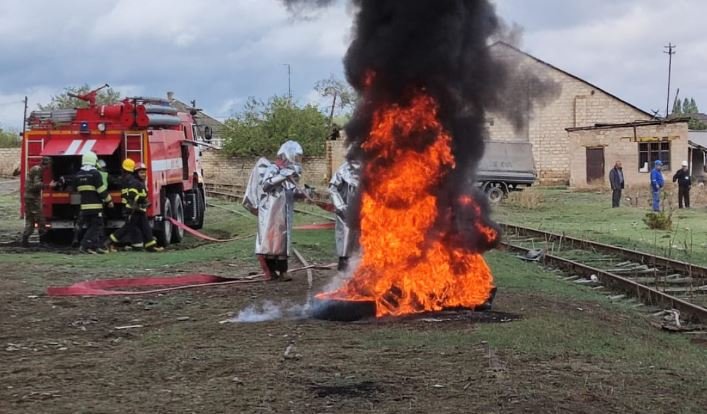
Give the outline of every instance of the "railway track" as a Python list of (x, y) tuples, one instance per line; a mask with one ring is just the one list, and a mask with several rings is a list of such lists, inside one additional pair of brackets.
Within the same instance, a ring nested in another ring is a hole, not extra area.
[[(217, 183), (207, 183), (205, 186), (207, 196), (211, 196), (239, 201), (243, 200), (243, 195), (245, 192), (245, 186), (239, 184)], [(331, 215), (327, 215), (324, 213), (319, 213), (301, 209), (295, 208), (295, 212), (331, 221), (336, 219)], [(328, 202), (328, 198), (325, 198), (318, 194), (315, 194), (313, 198), (314, 202)], [(228, 210), (238, 214), (243, 214), (238, 211)], [(214, 206), (218, 208), (223, 208), (218, 206)]]
[[(678, 329), (687, 325), (699, 327), (707, 325), (707, 268), (689, 263), (634, 250), (515, 225), (501, 224), (504, 235), (503, 245), (507, 250), (517, 252), (524, 256), (535, 253), (538, 262), (560, 269), (569, 274), (566, 280), (588, 285), (594, 289), (603, 290), (615, 300), (632, 298), (647, 306), (649, 310), (674, 314)], [(211, 183), (206, 186), (207, 194), (218, 197), (241, 200), (245, 189), (241, 184)], [(298, 212), (332, 220), (330, 216), (299, 210)]]
[[(614, 298), (631, 297), (646, 305), (671, 312), (679, 311), (679, 318), (686, 322), (707, 325), (707, 268), (689, 263), (638, 251), (525, 227), (503, 224), (504, 239), (502, 243), (506, 249), (516, 252), (527, 258), (562, 270), (571, 276), (565, 279), (592, 286), (596, 290), (604, 289)], [(616, 291), (620, 291), (622, 295), (616, 295)], [(677, 325), (682, 325), (678, 319)]]

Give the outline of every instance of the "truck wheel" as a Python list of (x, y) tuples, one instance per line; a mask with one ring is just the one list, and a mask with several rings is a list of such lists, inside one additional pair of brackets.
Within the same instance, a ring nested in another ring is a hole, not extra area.
[(196, 201), (196, 219), (195, 223), (193, 227), (195, 229), (199, 229), (203, 228), (206, 207), (203, 189), (198, 187), (194, 190)]
[(505, 194), (503, 190), (500, 186), (491, 186), (486, 190), (487, 196), (488, 198), (491, 203), (496, 204), (500, 203), (503, 198)]
[[(181, 194), (174, 194), (170, 194), (169, 197), (172, 206), (173, 212), (173, 218), (178, 222), (184, 224), (184, 211)], [(179, 243), (183, 240), (184, 236), (184, 231), (181, 227), (173, 226), (171, 234), (171, 243)]]
[(163, 221), (155, 224), (154, 234), (158, 242), (161, 246), (166, 247), (170, 245), (172, 237), (172, 231), (173, 225), (169, 222), (168, 217), (173, 217), (173, 212), (171, 202), (168, 196), (164, 201), (162, 207), (162, 211)]

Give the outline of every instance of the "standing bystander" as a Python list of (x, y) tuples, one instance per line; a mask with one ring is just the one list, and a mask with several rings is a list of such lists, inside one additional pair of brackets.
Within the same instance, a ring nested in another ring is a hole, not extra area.
[(622, 194), (622, 190), (625, 188), (625, 184), (621, 161), (617, 161), (613, 169), (611, 170), (609, 175), (612, 192), (612, 208), (616, 208), (620, 207), (620, 203)]
[(46, 231), (45, 220), (42, 209), (42, 191), (44, 188), (44, 173), (51, 165), (51, 158), (45, 156), (39, 165), (35, 165), (29, 171), (25, 183), (24, 203), (25, 221), (25, 227), (22, 236), (21, 243), (22, 247), (29, 247), (29, 239), (37, 225), (40, 238), (40, 243)]
[(664, 186), (664, 179), (662, 173), (662, 168), (663, 164), (661, 160), (656, 160), (654, 164), (654, 168), (651, 172), (650, 177), (653, 203), (652, 207), (654, 212), (660, 212), (660, 203), (661, 191)]
[(689, 165), (688, 161), (683, 161), (681, 169), (677, 171), (673, 177), (673, 182), (678, 184), (678, 188), (679, 208), (682, 209), (684, 207), (688, 209), (690, 208), (690, 191), (692, 183), (690, 174), (689, 169)]

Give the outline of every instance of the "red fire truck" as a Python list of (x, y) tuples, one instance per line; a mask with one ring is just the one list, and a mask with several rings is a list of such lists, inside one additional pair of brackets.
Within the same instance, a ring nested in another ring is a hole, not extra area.
[[(45, 171), (44, 182), (59, 181), (61, 177), (69, 177), (80, 170), (82, 153), (92, 151), (105, 161), (110, 175), (120, 176), (122, 161), (127, 158), (147, 164), (147, 186), (150, 204), (148, 215), (153, 224), (154, 233), (161, 245), (180, 242), (184, 236), (184, 231), (166, 219), (170, 217), (195, 229), (203, 227), (206, 206), (202, 170), (199, 159), (201, 145), (208, 145), (211, 136), (202, 137), (202, 130), (195, 121), (196, 109), (188, 113), (180, 112), (166, 100), (151, 98), (129, 98), (112, 105), (96, 105), (96, 95), (101, 88), (76, 97), (89, 103), (87, 108), (33, 112), (28, 119), (29, 128), (23, 137), (21, 168), (21, 192), (24, 193), (26, 172), (46, 156), (52, 158), (51, 170)], [(79, 210), (80, 196), (69, 184), (43, 190), (43, 212), (47, 219), (48, 237), (53, 240), (71, 240)], [(106, 210), (106, 228), (111, 229), (119, 228), (123, 223), (120, 207), (120, 188), (109, 187), (116, 208)]]

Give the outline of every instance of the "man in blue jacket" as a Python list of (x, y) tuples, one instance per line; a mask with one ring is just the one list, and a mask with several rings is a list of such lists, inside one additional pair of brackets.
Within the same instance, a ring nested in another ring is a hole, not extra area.
[(651, 180), (651, 187), (653, 199), (653, 212), (660, 212), (660, 201), (661, 191), (664, 186), (664, 179), (662, 173), (662, 166), (663, 164), (661, 160), (656, 160), (654, 168), (651, 172), (650, 176)]

